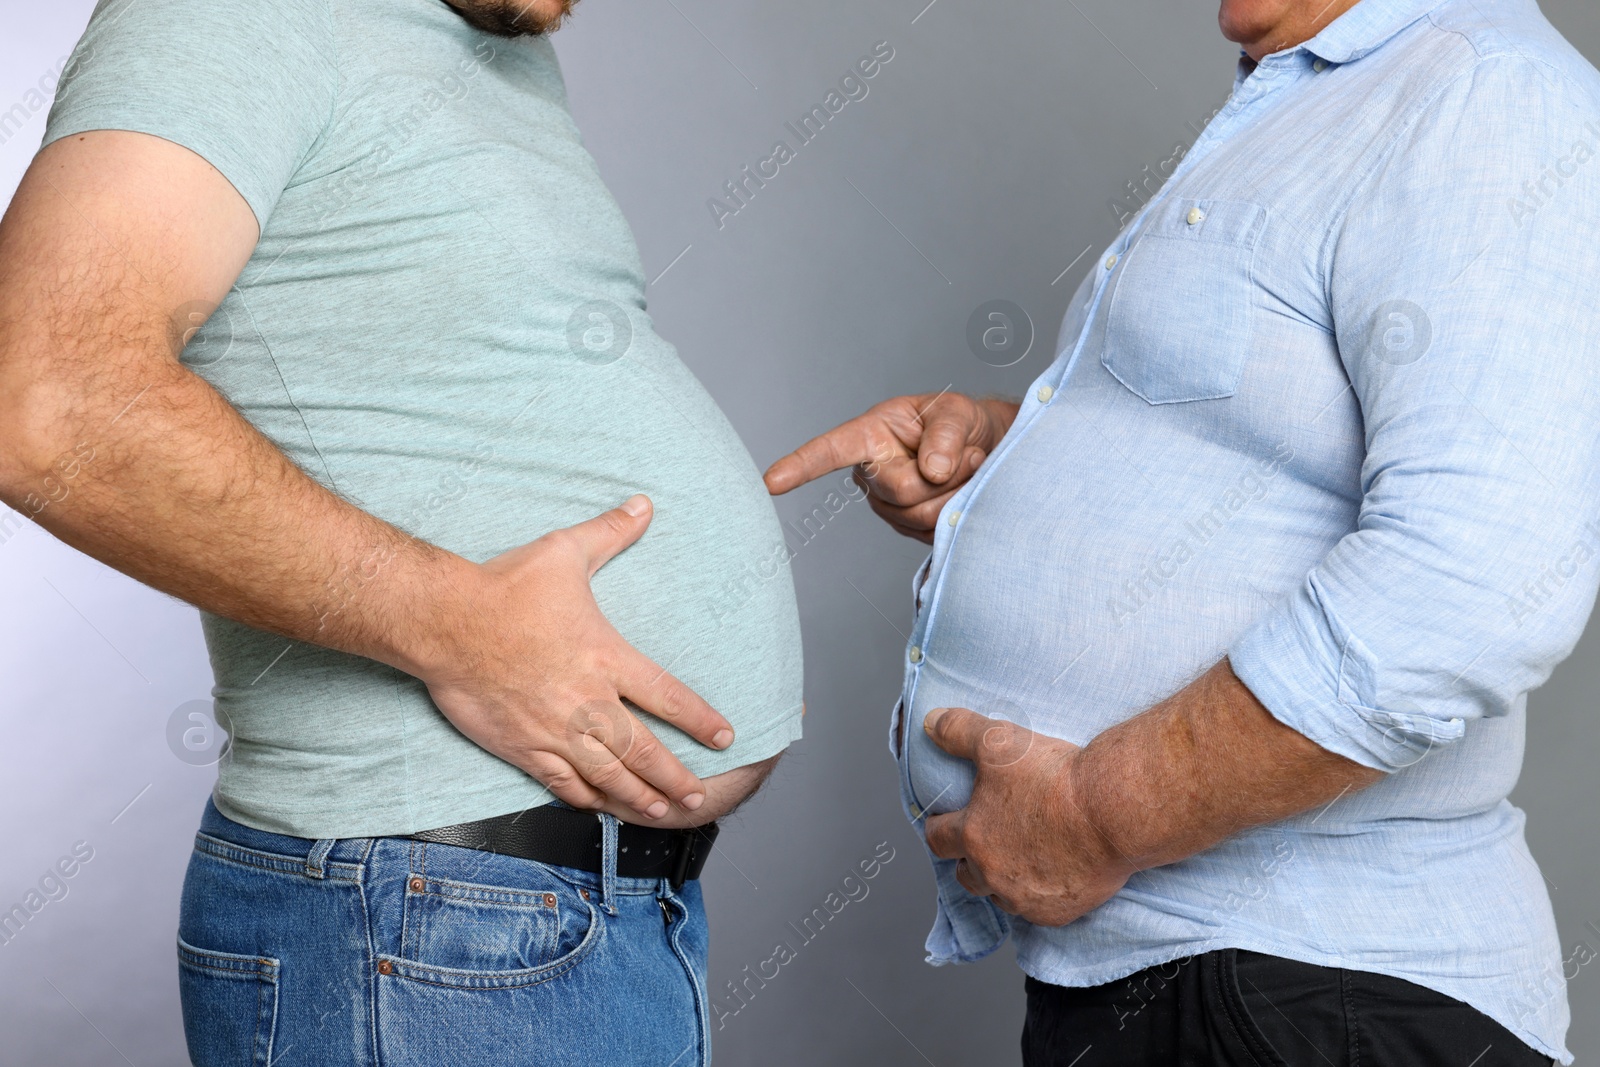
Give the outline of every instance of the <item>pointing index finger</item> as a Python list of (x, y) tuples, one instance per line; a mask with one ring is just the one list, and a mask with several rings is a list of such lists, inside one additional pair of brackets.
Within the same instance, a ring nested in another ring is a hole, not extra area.
[(830, 472), (864, 463), (874, 458), (871, 438), (864, 414), (808, 441), (793, 452), (776, 461), (765, 473), (765, 481), (771, 495), (781, 495)]

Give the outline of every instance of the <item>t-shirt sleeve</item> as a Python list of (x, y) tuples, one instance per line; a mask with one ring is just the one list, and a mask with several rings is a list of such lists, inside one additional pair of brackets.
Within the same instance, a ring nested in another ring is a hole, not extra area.
[(63, 73), (43, 143), (91, 130), (118, 130), (152, 134), (192, 150), (220, 171), (245, 198), (262, 227), (331, 118), (339, 82), (332, 21), (326, 0), (101, 0)]

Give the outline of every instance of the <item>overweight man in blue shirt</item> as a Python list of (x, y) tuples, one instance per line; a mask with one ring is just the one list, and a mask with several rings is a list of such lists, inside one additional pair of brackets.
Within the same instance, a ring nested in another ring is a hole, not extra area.
[(939, 910), (928, 944), (932, 963), (976, 960), (1013, 936), (1029, 994), (1023, 1049), (1028, 1065), (1185, 1064), (1569, 1064), (1563, 958), (1544, 885), (1508, 796), (1521, 768), (1526, 701), (1579, 639), (1600, 579), (1600, 312), (1600, 75), (1524, 0), (1222, 0), (1221, 29), (1244, 50), (1232, 95), (1157, 194), (1101, 254), (1069, 306), (1055, 359), (1019, 403), (946, 394), (895, 398), (809, 443), (767, 472), (774, 493), (853, 464), (881, 517), (928, 543), (893, 734), (905, 805), (935, 857)]

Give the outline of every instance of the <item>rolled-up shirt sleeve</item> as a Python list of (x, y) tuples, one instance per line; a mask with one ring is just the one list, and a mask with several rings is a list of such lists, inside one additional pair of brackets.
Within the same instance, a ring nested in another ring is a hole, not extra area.
[(1358, 519), (1294, 591), (1254, 623), (1228, 650), (1233, 670), (1276, 718), (1328, 749), (1374, 769), (1397, 771), (1462, 738), (1483, 717), (1507, 715), (1571, 652), (1588, 618), (1600, 579), (1600, 160), (1600, 108), (1593, 96), (1532, 59), (1490, 57), (1440, 92), (1397, 137), (1384, 165), (1366, 178), (1330, 237), (1325, 265), (1332, 326), (1363, 424), (1365, 448)]

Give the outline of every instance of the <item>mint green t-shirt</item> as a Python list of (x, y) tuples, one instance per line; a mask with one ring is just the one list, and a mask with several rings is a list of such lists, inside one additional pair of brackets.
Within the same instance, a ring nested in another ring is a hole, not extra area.
[[(736, 745), (718, 754), (648, 715), (643, 719), (695, 773), (706, 776), (771, 757), (800, 736), (802, 678), (798, 618), (782, 532), (749, 453), (707, 393), (650, 324), (638, 251), (568, 112), (560, 69), (548, 40), (495, 38), (473, 29), (440, 0), (104, 0), (94, 14), (52, 111), (45, 143), (86, 130), (149, 132), (197, 152), (229, 179), (256, 213), (262, 239), (234, 289), (182, 356), (308, 473), (360, 508), (477, 562), (610, 509), (638, 491), (655, 501), (652, 528), (593, 579), (599, 606), (627, 640), (693, 688), (735, 724)], [(519, 810), (551, 799), (537, 781), (472, 744), (441, 715), (418, 680), (375, 662), (204, 617), (219, 710), (232, 723), (233, 751), (220, 767), (215, 800), (225, 815), (260, 829), (317, 838), (400, 834)], [(385, 576), (371, 561), (353, 560), (321, 607), (336, 612)]]

